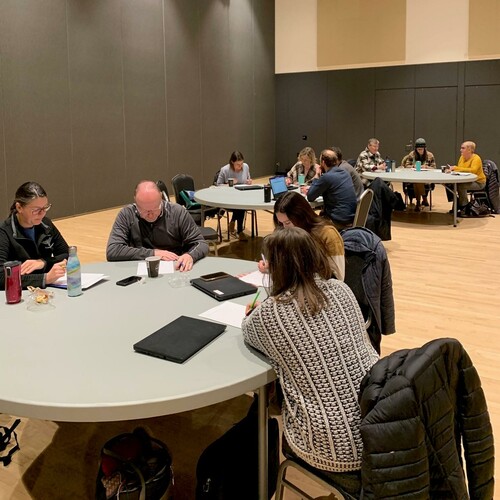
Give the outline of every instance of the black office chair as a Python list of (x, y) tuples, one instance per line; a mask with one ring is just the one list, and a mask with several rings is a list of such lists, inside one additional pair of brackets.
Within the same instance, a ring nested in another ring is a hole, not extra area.
[[(205, 210), (198, 204), (194, 203), (187, 206), (186, 198), (180, 194), (184, 191), (195, 191), (194, 179), (190, 176), (186, 174), (178, 174), (172, 178), (172, 186), (173, 186), (176, 203), (185, 207), (199, 227), (202, 234), (207, 243), (214, 245), (214, 251), (215, 255), (218, 255), (218, 249), (217, 244), (222, 241), (222, 236), (220, 222), (220, 211), (218, 208), (214, 208)], [(217, 219), (217, 231), (209, 227), (204, 227), (204, 219), (216, 217)]]

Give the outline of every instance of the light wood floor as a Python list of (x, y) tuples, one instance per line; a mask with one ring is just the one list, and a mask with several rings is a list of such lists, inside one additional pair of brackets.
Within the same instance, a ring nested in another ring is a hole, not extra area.
[[(455, 337), (463, 343), (479, 372), (487, 398), (494, 429), (500, 432), (500, 342), (498, 338), (500, 321), (500, 217), (480, 219), (463, 219), (456, 229), (450, 223), (449, 216), (442, 213), (450, 208), (444, 197), (444, 188), (436, 186), (433, 212), (398, 214), (393, 221), (392, 240), (384, 243), (389, 256), (393, 277), (396, 308), (397, 334), (383, 338), (382, 347), (384, 356), (398, 349), (417, 347), (432, 339), (443, 337)], [(19, 434), (22, 449), (8, 468), (0, 468), (0, 500), (92, 498), (99, 448), (108, 437), (133, 427), (137, 423), (95, 424), (72, 424), (23, 419)], [(201, 450), (217, 435), (217, 428), (244, 413), (247, 402), (239, 398), (232, 403), (162, 419), (150, 419), (145, 423), (173, 448), (176, 467), (175, 500), (193, 499), (194, 466)], [(57, 226), (70, 244), (77, 244), (82, 264), (105, 260), (104, 250), (109, 232), (118, 208), (57, 221)], [(261, 236), (273, 231), (271, 215), (259, 211), (259, 237), (246, 243), (236, 242), (222, 246), (220, 255), (259, 260)], [(13, 421), (13, 417), (0, 415), (1, 425)], [(191, 437), (193, 427), (204, 431)], [(186, 426), (192, 431), (183, 433)]]

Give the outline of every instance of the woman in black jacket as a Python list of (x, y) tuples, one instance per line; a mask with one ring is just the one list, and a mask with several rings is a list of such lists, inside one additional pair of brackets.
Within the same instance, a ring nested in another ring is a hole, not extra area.
[(17, 189), (10, 216), (0, 225), (0, 289), (5, 288), (4, 262), (17, 260), (21, 262), (21, 275), (22, 287), (26, 288), (30, 285), (43, 288), (47, 285), (53, 283), (60, 277), (65, 276), (66, 261), (68, 254), (68, 245), (53, 223), (45, 216), (51, 207), (44, 189), (40, 184), (31, 181), (23, 184)]

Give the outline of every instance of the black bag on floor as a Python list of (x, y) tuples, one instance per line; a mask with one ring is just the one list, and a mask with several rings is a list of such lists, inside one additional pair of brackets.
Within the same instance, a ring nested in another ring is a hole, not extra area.
[[(223, 435), (207, 447), (202, 453), (198, 461), (196, 473), (197, 480), (196, 491), (196, 500), (254, 500), (258, 498), (258, 400), (256, 395), (246, 417), (236, 424)], [(269, 418), (268, 425), (268, 498), (271, 498), (275, 491), (279, 462), (279, 429), (277, 419)]]
[[(11, 462), (13, 454), (20, 449), (15, 428), (20, 424), (20, 419), (16, 419), (10, 427), (0, 426), (0, 462), (4, 466), (8, 466)], [(11, 438), (14, 437), (15, 444), (11, 443)]]
[(96, 489), (96, 500), (116, 499), (125, 500), (156, 500), (171, 498), (171, 487), (173, 483), (172, 458), (167, 446), (159, 440), (149, 436), (143, 428), (137, 428), (131, 433), (125, 433), (117, 436), (106, 442), (101, 451), (101, 461), (97, 478)]

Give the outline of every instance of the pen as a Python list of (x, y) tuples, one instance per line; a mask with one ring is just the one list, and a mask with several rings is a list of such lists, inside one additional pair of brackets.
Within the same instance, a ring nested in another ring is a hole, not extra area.
[(251, 305), (251, 310), (253, 310), (255, 306), (256, 301), (260, 294), (260, 290), (258, 290)]
[(265, 257), (263, 253), (261, 253), (261, 256), (263, 261), (266, 266), (267, 264), (267, 262)]

